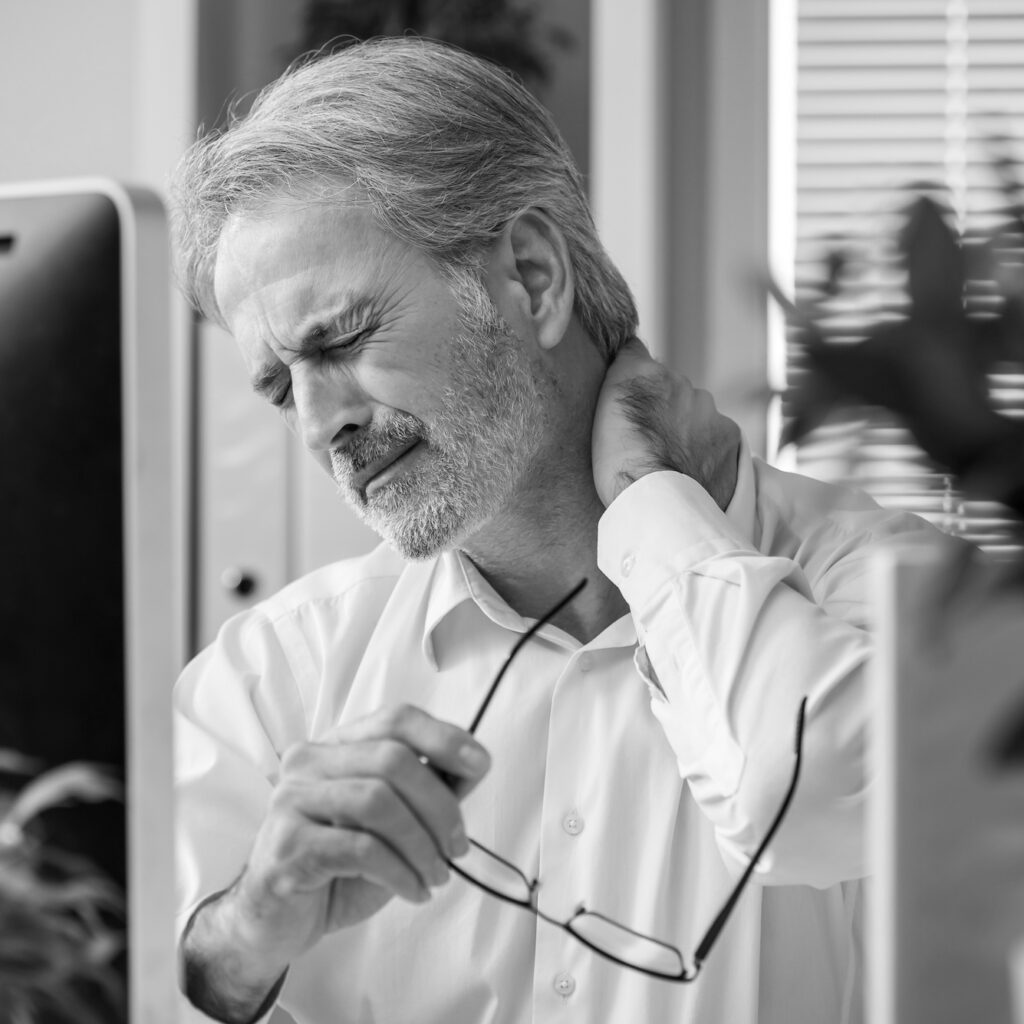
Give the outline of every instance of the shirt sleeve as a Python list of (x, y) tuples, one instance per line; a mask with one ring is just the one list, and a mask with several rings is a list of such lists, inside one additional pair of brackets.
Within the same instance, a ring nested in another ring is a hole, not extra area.
[[(277, 778), (282, 750), (305, 733), (305, 717), (292, 669), (270, 625), (256, 615), (229, 620), (213, 645), (200, 654), (184, 671), (174, 690), (176, 799), (177, 933), (179, 937), (196, 906), (205, 898), (230, 886), (245, 864)], [(211, 1019), (190, 1005), (183, 994), (179, 1011), (182, 1021), (207, 1021)]]
[[(695, 799), (712, 824), (722, 856), (737, 869), (744, 868), (774, 819), (793, 772), (798, 707), (808, 697), (801, 777), (788, 814), (759, 865), (756, 877), (765, 884), (806, 884), (822, 888), (865, 875), (865, 667), (871, 648), (862, 613), (847, 598), (857, 589), (852, 578), (834, 588), (846, 595), (841, 616), (816, 603), (804, 572), (794, 560), (758, 552), (698, 483), (678, 473), (660, 472), (636, 480), (606, 511), (599, 528), (599, 565), (628, 601), (642, 646), (638, 666), (647, 676), (654, 710)], [(832, 574), (862, 575), (866, 562), (862, 551), (845, 566), (840, 556)]]

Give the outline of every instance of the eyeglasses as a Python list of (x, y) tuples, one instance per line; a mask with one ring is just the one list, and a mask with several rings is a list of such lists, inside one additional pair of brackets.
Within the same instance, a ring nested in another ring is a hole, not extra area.
[[(639, 932), (581, 905), (567, 921), (551, 917), (538, 908), (539, 879), (529, 880), (516, 866), (470, 838), (470, 852), (456, 861), (448, 861), (450, 867), (467, 881), (493, 896), (527, 910), (546, 922), (567, 932), (590, 949), (617, 964), (667, 981), (686, 982), (693, 981), (727, 921), (763, 854), (779, 827), (792, 801), (799, 777), (806, 702), (805, 697), (799, 705), (796, 728), (794, 767), (787, 791), (769, 829), (722, 908), (705, 933), (694, 954), (692, 969), (688, 970), (678, 949), (670, 944)], [(498, 686), (516, 655), (534, 634), (582, 591), (586, 583), (584, 579), (526, 632), (516, 643), (492, 683), (468, 730), (471, 734), (475, 732)]]

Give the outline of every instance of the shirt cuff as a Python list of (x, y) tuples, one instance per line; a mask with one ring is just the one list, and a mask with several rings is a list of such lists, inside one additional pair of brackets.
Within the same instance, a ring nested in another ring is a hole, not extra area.
[(685, 475), (672, 471), (663, 471), (643, 476), (625, 489), (606, 510), (599, 523), (598, 548), (598, 567), (619, 588), (633, 611), (640, 611), (651, 597), (680, 572), (710, 557), (752, 548), (751, 541), (745, 538), (700, 484)]

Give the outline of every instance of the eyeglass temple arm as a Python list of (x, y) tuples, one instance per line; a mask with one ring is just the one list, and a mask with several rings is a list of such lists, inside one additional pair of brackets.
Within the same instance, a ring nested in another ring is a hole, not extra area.
[(521, 636), (512, 649), (491, 685), (489, 690), (468, 729), (469, 734), (474, 734), (494, 694), (504, 675), (518, 652), (527, 641), (545, 624), (549, 621), (583, 590), (588, 580), (584, 578), (564, 597), (538, 620)]
[(802, 739), (807, 698), (801, 700), (798, 712), (795, 747), (795, 763), (790, 783), (782, 803), (771, 825), (725, 905), (712, 923), (694, 954), (695, 965), (698, 969), (712, 947), (748, 882), (764, 852), (780, 825), (794, 796), (800, 772), (802, 756)]

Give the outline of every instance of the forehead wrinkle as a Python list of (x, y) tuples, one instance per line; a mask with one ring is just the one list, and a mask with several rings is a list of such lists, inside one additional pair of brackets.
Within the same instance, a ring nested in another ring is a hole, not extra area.
[[(383, 230), (360, 211), (352, 211), (354, 217), (316, 217), (311, 224), (308, 210), (296, 210), (300, 220), (291, 217), (279, 226), (278, 215), (287, 213), (287, 208), (261, 210), (257, 216), (238, 214), (229, 219), (219, 240), (215, 284), (219, 305), (235, 309), (229, 326), (248, 336), (252, 386), (259, 391), (277, 386), (291, 355), (300, 356), (314, 341), (322, 345), (322, 339), (312, 337), (318, 328), (341, 329), (362, 327), (368, 315), (384, 323), (401, 316), (425, 268), (434, 277), (438, 269), (418, 250)], [(284, 277), (274, 272), (279, 264), (292, 268)]]
[(409, 272), (416, 273), (416, 262), (430, 260), (414, 247), (382, 228), (369, 213), (353, 205), (342, 205), (338, 213), (352, 213), (341, 226), (329, 216), (307, 219), (300, 230), (290, 230), (294, 225), (286, 224), (284, 231), (277, 231), (276, 219), (291, 210), (298, 214), (309, 214), (324, 206), (335, 207), (334, 203), (301, 202), (285, 196), (258, 209), (235, 212), (226, 222), (219, 239), (214, 274), (214, 286), (219, 305), (223, 306), (224, 273), (230, 265), (231, 293), (251, 296), (259, 292), (268, 267), (291, 261), (298, 275), (311, 249), (318, 254), (318, 266), (297, 298), (299, 306), (323, 308), (335, 299), (321, 300), (320, 294), (332, 285), (337, 266), (329, 265), (334, 257), (354, 275), (352, 291), (369, 289), (382, 291)]

